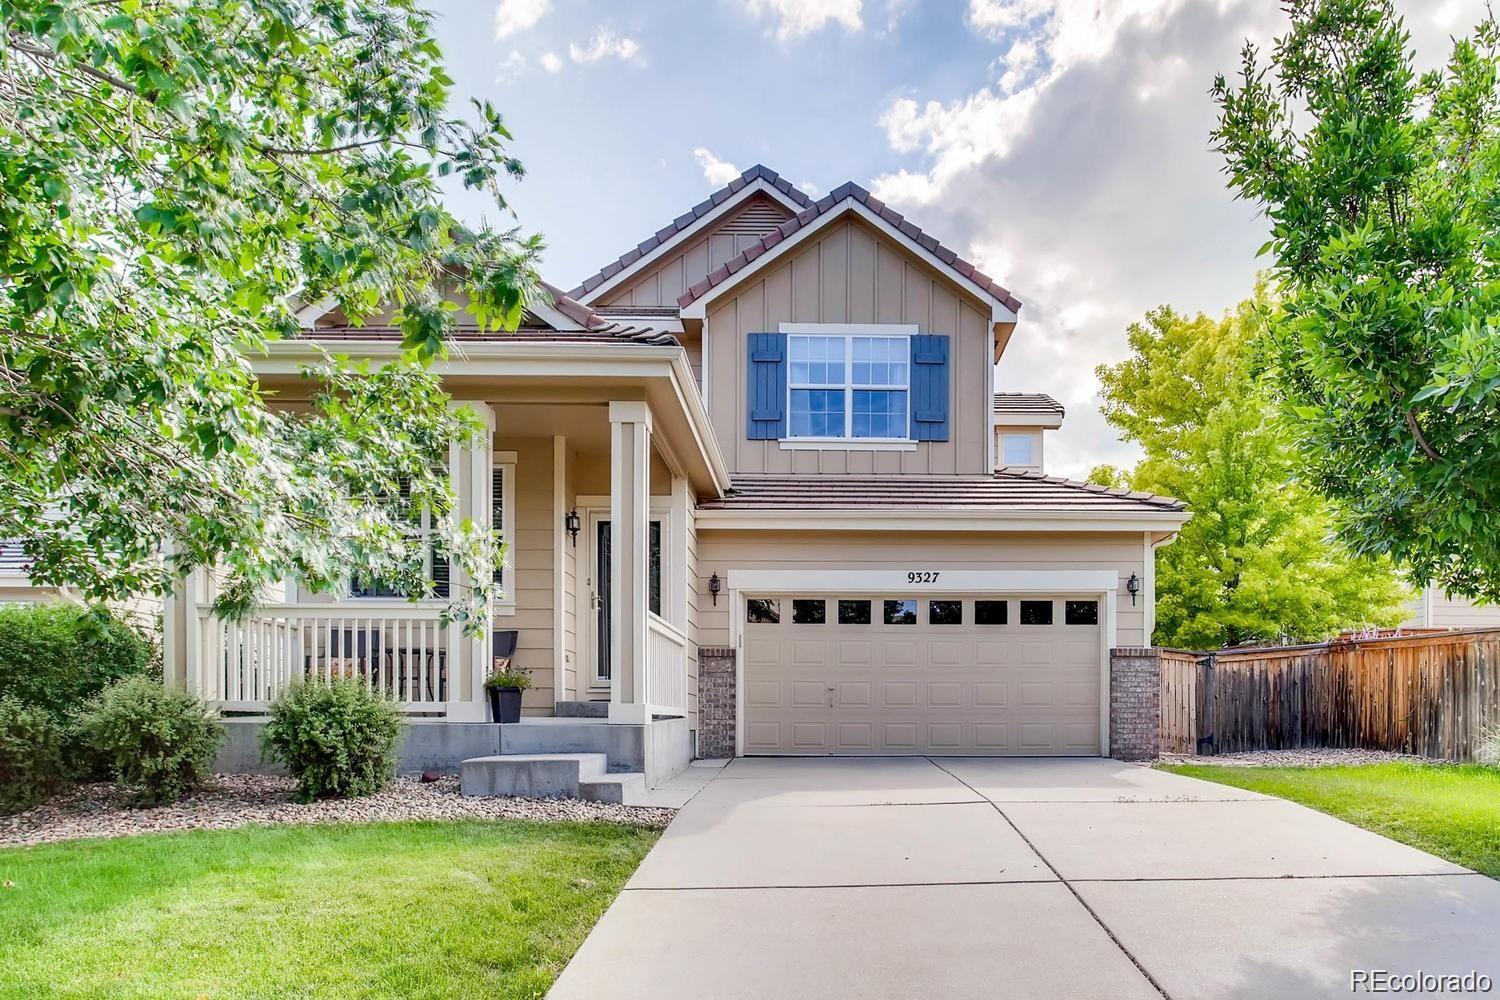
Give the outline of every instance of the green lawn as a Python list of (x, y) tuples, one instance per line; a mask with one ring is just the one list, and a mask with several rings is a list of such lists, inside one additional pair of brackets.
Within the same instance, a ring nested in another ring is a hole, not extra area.
[(501, 822), (429, 823), (243, 828), (0, 850), (0, 900), (0, 997), (355, 998), (541, 997), (659, 835), (656, 831), (614, 825)]
[(1369, 765), (1307, 768), (1235, 767), (1192, 765), (1163, 765), (1161, 769), (1292, 800), (1496, 878), (1500, 880), (1500, 769), (1473, 765), (1393, 763)]

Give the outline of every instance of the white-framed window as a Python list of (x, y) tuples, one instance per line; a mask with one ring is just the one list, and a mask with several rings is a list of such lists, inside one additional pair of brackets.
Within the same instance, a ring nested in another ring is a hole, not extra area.
[(1034, 450), (1034, 437), (1030, 434), (1002, 434), (1002, 464), (1008, 466), (1028, 466), (1035, 465)]
[(788, 333), (788, 438), (906, 441), (910, 439), (910, 342), (908, 334), (834, 332)]
[[(512, 451), (494, 452), (493, 458), (491, 492), (491, 508), (492, 526), (499, 530), (501, 541), (512, 547), (517, 537), (514, 523), (515, 513), (516, 453)], [(497, 610), (514, 612), (515, 606), (515, 551), (508, 546), (502, 568), (495, 573), (502, 592), (496, 603)]]

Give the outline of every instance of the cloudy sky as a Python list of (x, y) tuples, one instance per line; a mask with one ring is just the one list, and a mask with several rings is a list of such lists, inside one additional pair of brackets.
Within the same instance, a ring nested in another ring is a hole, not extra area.
[[(816, 195), (852, 178), (980, 265), (1024, 301), (1021, 323), (997, 372), (997, 389), (1047, 391), (1066, 404), (1069, 416), (1048, 447), (1049, 470), (1079, 477), (1096, 463), (1133, 460), (1097, 412), (1094, 366), (1123, 356), (1127, 324), (1158, 303), (1219, 314), (1250, 291), (1265, 230), (1252, 207), (1231, 199), (1207, 142), (1214, 115), (1206, 92), (1215, 72), (1233, 70), (1246, 37), (1266, 42), (1286, 27), (1274, 0), (527, 0), (431, 0), (440, 17), (439, 32), (459, 94), (490, 99), (503, 111), (529, 175), (511, 194), (520, 225), (548, 240), (544, 275), (566, 288), (645, 238), (745, 167), (762, 162)], [(1482, 0), (1405, 0), (1402, 4), (1423, 66), (1442, 60), (1452, 34), (1465, 32), (1482, 13)], [(454, 208), (476, 221), (487, 212), (481, 199), (455, 191)]]

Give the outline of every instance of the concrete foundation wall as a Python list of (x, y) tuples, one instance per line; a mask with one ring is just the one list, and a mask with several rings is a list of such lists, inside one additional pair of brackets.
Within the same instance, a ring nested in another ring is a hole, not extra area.
[[(485, 723), (413, 722), (407, 724), (398, 757), (398, 772), (412, 773), (430, 770), (442, 773), (457, 773), (463, 759), (498, 754), (500, 750), (499, 725)], [(222, 773), (248, 773), (269, 774), (284, 773), (284, 769), (261, 759), (259, 740), (264, 721), (249, 719), (228, 719), (224, 721), (228, 736), (215, 758), (214, 771)]]

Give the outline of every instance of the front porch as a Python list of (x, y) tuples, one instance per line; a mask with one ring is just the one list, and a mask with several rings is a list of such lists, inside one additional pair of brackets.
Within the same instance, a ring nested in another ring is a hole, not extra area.
[[(488, 636), (470, 639), (442, 617), (445, 600), (309, 593), (289, 583), (242, 621), (219, 620), (211, 612), (213, 580), (203, 572), (186, 581), (166, 607), (166, 674), (228, 715), (255, 721), (287, 686), (305, 679), (356, 678), (395, 701), (415, 725), (488, 725), (491, 721), (484, 684), (499, 650), (513, 649), (512, 664), (529, 672), (534, 683), (522, 702), (526, 718), (550, 717), (579, 703), (602, 703), (608, 724), (643, 726), (655, 720), (680, 719), (688, 747), (696, 724), (696, 596), (692, 518), (695, 468), (662, 422), (648, 390), (622, 400), (600, 391), (517, 389), (492, 379), (484, 396), (454, 403), (474, 410), (493, 430), (485, 445), (452, 449), (450, 464), (457, 502), (454, 514), (500, 530), (509, 548)], [(456, 569), (432, 574), (449, 588), (467, 585)]]

